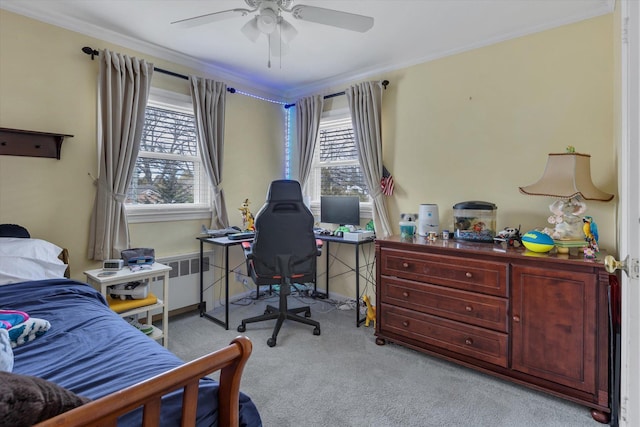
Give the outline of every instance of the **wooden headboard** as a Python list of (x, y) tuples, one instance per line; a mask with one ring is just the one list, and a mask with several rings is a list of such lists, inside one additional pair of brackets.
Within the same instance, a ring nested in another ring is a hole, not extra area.
[(64, 275), (66, 278), (70, 278), (70, 274), (69, 255), (68, 250), (64, 247), (58, 257), (61, 260), (67, 265)]

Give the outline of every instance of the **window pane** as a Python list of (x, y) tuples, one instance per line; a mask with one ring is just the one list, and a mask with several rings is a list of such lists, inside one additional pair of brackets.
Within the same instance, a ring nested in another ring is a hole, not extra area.
[(162, 105), (150, 104), (145, 108), (145, 121), (140, 148), (132, 179), (125, 202), (128, 206), (143, 205), (208, 204), (208, 188), (200, 161), (196, 137), (194, 116), (187, 110), (174, 109)]
[(321, 195), (340, 195), (359, 196), (361, 202), (368, 202), (368, 191), (363, 174), (358, 166), (335, 166), (331, 167), (321, 167)]
[(161, 204), (194, 203), (194, 190), (195, 186), (194, 175), (195, 162), (151, 158), (138, 156), (133, 178), (127, 196), (125, 203), (132, 204)]
[(319, 134), (320, 162), (329, 162), (351, 160), (357, 160), (357, 154), (352, 127), (342, 126), (328, 129), (320, 130)]
[(196, 140), (194, 119), (193, 115), (183, 113), (159, 108), (155, 107), (147, 106), (145, 114), (145, 123), (140, 148), (141, 151), (176, 154), (178, 155), (197, 156), (197, 144)]

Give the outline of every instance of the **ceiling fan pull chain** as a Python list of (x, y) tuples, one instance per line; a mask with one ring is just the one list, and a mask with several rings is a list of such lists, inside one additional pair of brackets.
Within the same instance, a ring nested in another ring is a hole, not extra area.
[(268, 43), (268, 68), (271, 68), (271, 38), (269, 37), (267, 37)]

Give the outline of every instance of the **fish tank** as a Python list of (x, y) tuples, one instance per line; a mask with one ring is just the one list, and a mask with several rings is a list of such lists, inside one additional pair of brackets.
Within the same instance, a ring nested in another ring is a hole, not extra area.
[(481, 201), (468, 201), (458, 203), (453, 206), (454, 224), (454, 238), (458, 240), (481, 242), (493, 242), (496, 235), (496, 222), (497, 206), (493, 203)]

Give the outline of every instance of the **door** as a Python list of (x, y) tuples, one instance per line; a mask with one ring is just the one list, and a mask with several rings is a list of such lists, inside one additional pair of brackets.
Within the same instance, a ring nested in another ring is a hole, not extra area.
[[(621, 132), (619, 156), (620, 211), (619, 216), (619, 256), (623, 259), (628, 256), (630, 260), (640, 258), (640, 174), (638, 165), (640, 165), (640, 64), (640, 2), (633, 0), (620, 1), (622, 21), (621, 72)], [(624, 427), (640, 426), (640, 279), (621, 273), (621, 284), (621, 379), (620, 425)]]
[(512, 369), (586, 392), (590, 395), (596, 396), (598, 355), (597, 348), (598, 327), (597, 320), (597, 274), (546, 268), (512, 265), (512, 331), (511, 335)]

